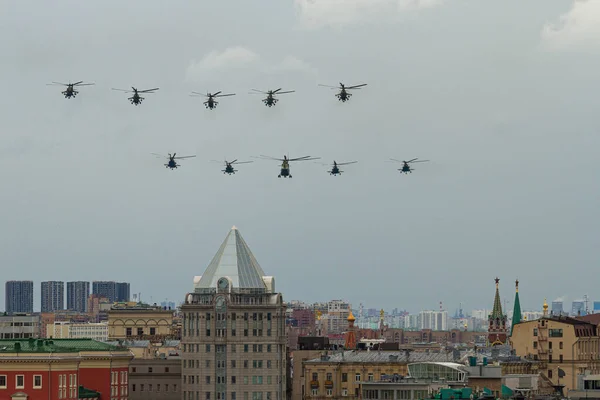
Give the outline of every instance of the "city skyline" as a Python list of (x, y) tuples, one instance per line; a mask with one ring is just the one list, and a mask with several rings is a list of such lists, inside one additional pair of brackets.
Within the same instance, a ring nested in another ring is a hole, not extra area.
[[(512, 299), (514, 279), (522, 281), (522, 306), (528, 310), (562, 295), (595, 297), (596, 280), (580, 278), (596, 265), (600, 222), (595, 201), (600, 195), (594, 163), (600, 143), (597, 118), (600, 60), (597, 1), (532, 0), (527, 2), (379, 1), (354, 0), (351, 6), (329, 0), (198, 2), (171, 8), (156, 0), (108, 1), (98, 8), (72, 1), (63, 9), (43, 2), (32, 8), (23, 2), (9, 2), (1, 11), (0, 42), (9, 58), (0, 65), (1, 75), (9, 77), (0, 98), (6, 109), (0, 141), (0, 178), (10, 189), (2, 193), (0, 247), (7, 280), (69, 280), (116, 279), (134, 284), (144, 299), (181, 301), (190, 279), (204, 270), (221, 238), (233, 224), (240, 228), (264, 267), (277, 276), (286, 299), (324, 300), (340, 298), (384, 308), (435, 309), (440, 300), (452, 310), (461, 302), (468, 308), (489, 306), (494, 276), (500, 276), (502, 297)], [(323, 163), (358, 160), (342, 176), (330, 176), (323, 165), (311, 162), (293, 165), (293, 179), (278, 179), (279, 164), (259, 159), (229, 177), (210, 159), (249, 159), (260, 154), (321, 157)], [(248, 91), (281, 88), (294, 91), (270, 109)], [(109, 88), (161, 88), (137, 108), (124, 95)], [(68, 80), (94, 82), (73, 99), (65, 99), (60, 88), (46, 83)], [(367, 84), (346, 103), (338, 101), (331, 90), (317, 85)], [(236, 93), (210, 111), (190, 91)], [(173, 172), (150, 153), (197, 155)], [(401, 174), (388, 158), (409, 159), (429, 159), (409, 175)], [(268, 30), (256, 21), (270, 22)]]

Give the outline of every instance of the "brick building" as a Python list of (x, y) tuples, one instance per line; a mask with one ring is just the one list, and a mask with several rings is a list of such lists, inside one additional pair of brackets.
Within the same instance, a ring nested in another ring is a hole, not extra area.
[(0, 399), (55, 400), (89, 398), (119, 400), (126, 400), (128, 396), (128, 368), (133, 356), (127, 349), (98, 342), (88, 339), (32, 339), (0, 340)]

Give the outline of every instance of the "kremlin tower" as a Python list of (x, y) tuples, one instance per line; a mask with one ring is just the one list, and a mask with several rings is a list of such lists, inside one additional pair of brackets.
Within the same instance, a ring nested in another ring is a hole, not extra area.
[(518, 288), (519, 282), (517, 279), (515, 283), (516, 287), (516, 290), (514, 304), (513, 314), (511, 324), (511, 331), (510, 335), (512, 336), (513, 329), (515, 325), (521, 322), (522, 317), (520, 305), (519, 294)]
[(496, 289), (494, 303), (492, 312), (488, 318), (488, 343), (493, 346), (505, 344), (507, 340), (507, 329), (506, 325), (507, 321), (507, 316), (503, 314), (502, 309), (499, 291), (499, 278), (495, 278)]
[(353, 315), (351, 309), (347, 318), (348, 324), (348, 331), (346, 332), (345, 343), (344, 345), (345, 349), (349, 349), (353, 350), (356, 349), (356, 345), (357, 345), (356, 341), (355, 330), (354, 326), (355, 318)]

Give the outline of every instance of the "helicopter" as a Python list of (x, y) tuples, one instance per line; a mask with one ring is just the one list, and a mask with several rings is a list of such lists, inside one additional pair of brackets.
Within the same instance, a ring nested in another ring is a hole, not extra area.
[(261, 155), (260, 158), (270, 160), (282, 161), (280, 173), (277, 178), (286, 177), (292, 178), (290, 171), (289, 162), (296, 161), (304, 161), (320, 159), (320, 157), (315, 157), (307, 156), (295, 158), (289, 158), (286, 156), (282, 159), (275, 158), (268, 156)]
[[(278, 101), (278, 99), (274, 98), (275, 93), (276, 94), (281, 94), (292, 93), (296, 91), (287, 91), (281, 92), (279, 91), (283, 88), (280, 88), (276, 90), (270, 90), (267, 92), (260, 91), (255, 89), (251, 89), (255, 92), (256, 92), (268, 95), (267, 96), (266, 98), (262, 100), (266, 106), (271, 107), (275, 105)], [(258, 94), (256, 93), (252, 93), (252, 92), (249, 94)]]
[(53, 82), (46, 85), (59, 85), (66, 86), (66, 90), (62, 92), (61, 93), (66, 97), (64, 98), (70, 99), (71, 97), (75, 97), (79, 92), (74, 88), (76, 87), (94, 85), (96, 84), (92, 83), (83, 83), (83, 81), (78, 81), (80, 82), (66, 84), (58, 82)]
[[(225, 174), (230, 174), (228, 175), (234, 174), (238, 171), (232, 166), (235, 164), (240, 164), (251, 163), (254, 161), (248, 161), (240, 162), (239, 163), (237, 159), (236, 160), (230, 161), (230, 162), (226, 160), (224, 161), (225, 165), (225, 169), (221, 171)], [(217, 162), (221, 163), (221, 161), (212, 160), (212, 162)]]
[[(338, 163), (334, 160), (333, 162), (332, 169), (328, 171), (326, 171), (330, 173), (330, 175), (337, 176), (338, 174), (341, 175), (343, 171), (339, 169), (339, 166), (351, 164), (356, 163), (359, 161), (346, 162), (342, 163)], [(323, 164), (326, 165), (328, 164)]]
[(390, 160), (403, 163), (403, 165), (401, 169), (398, 170), (405, 174), (412, 173), (413, 169), (411, 168), (409, 164), (419, 162), (427, 162), (430, 160), (418, 160), (418, 158), (414, 158), (414, 159), (407, 161), (403, 161), (395, 159), (390, 159)]
[(134, 87), (132, 87), (133, 91), (128, 90), (118, 89), (112, 88), (112, 90), (121, 91), (129, 93), (133, 93), (133, 96), (128, 98), (129, 101), (130, 99), (131, 104), (133, 104), (137, 106), (141, 104), (144, 99), (145, 98), (138, 95), (141, 93), (152, 93), (160, 88), (149, 89), (145, 90), (139, 90)]
[[(176, 157), (176, 153), (170, 154), (169, 152), (168, 157), (168, 163), (164, 164), (166, 168), (170, 168), (172, 170), (178, 168), (180, 165), (175, 160), (190, 158), (196, 157), (195, 155), (191, 156), (184, 156)], [(154, 155), (162, 158), (163, 156), (159, 154), (155, 153), (150, 153)]]
[(214, 109), (219, 104), (218, 102), (214, 100), (214, 98), (219, 97), (232, 96), (236, 94), (219, 94), (222, 92), (220, 91), (213, 94), (210, 93), (204, 94), (196, 92), (192, 92), (191, 96), (193, 97), (204, 96), (208, 98), (208, 100), (203, 103), (206, 107), (208, 109)]
[(358, 89), (362, 87), (367, 85), (368, 84), (363, 84), (351, 86), (346, 87), (342, 82), (339, 87), (324, 85), (319, 84), (319, 86), (328, 87), (334, 89), (340, 89), (340, 92), (335, 95), (338, 99), (340, 101), (345, 102), (349, 100), (352, 95), (352, 94), (347, 92), (347, 90)]

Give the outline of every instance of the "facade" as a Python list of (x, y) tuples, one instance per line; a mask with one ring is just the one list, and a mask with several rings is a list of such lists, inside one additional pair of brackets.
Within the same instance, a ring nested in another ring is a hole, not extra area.
[(135, 359), (130, 363), (129, 372), (129, 400), (181, 400), (181, 359), (160, 359)]
[(59, 321), (46, 326), (46, 337), (60, 339), (58, 338), (71, 339), (91, 339), (97, 341), (104, 342), (108, 341), (108, 322), (98, 323), (75, 323), (64, 321)]
[(182, 340), (183, 353), (182, 386), (184, 400), (284, 400), (286, 392), (286, 341), (285, 320), (286, 310), (281, 294), (276, 292), (274, 278), (265, 274), (237, 229), (233, 227), (202, 276), (194, 277), (194, 292), (187, 294), (181, 309), (183, 315)]
[(90, 283), (85, 281), (75, 281), (71, 282), (67, 282), (67, 309), (78, 312), (83, 313), (87, 312), (87, 301), (90, 294)]
[(92, 281), (92, 290), (93, 294), (98, 295), (101, 299), (102, 297), (107, 298), (110, 303), (121, 302), (129, 302), (130, 298), (130, 284), (125, 282), (105, 281)]
[(43, 313), (64, 310), (64, 282), (58, 281), (47, 281), (45, 282), (41, 282), (41, 312)]
[(37, 338), (41, 336), (40, 317), (39, 315), (14, 315), (0, 316), (0, 339), (20, 339)]
[(503, 313), (502, 308), (499, 291), (499, 278), (495, 278), (496, 289), (492, 313), (488, 316), (488, 342), (492, 345), (501, 345), (506, 343), (508, 334), (507, 327), (507, 316)]
[(135, 305), (137, 306), (125, 306), (121, 308), (112, 308), (108, 313), (108, 320), (109, 338), (112, 340), (125, 339), (158, 339), (169, 338), (173, 336), (173, 310), (165, 310), (161, 307)]
[(438, 311), (420, 311), (420, 329), (428, 329), (436, 331), (444, 331), (448, 330), (448, 313), (444, 310)]
[(565, 316), (547, 315), (548, 304), (544, 304), (546, 315), (538, 320), (522, 322), (514, 326), (511, 343), (516, 355), (537, 361), (540, 374), (544, 379), (549, 379), (555, 385), (564, 384), (568, 390), (577, 388), (577, 376), (585, 373), (594, 374), (600, 373), (600, 338), (598, 334), (598, 328), (596, 324)]
[(21, 398), (29, 400), (50, 400), (86, 398), (97, 399), (128, 400), (128, 368), (133, 355), (126, 349), (89, 340), (54, 339), (50, 340), (22, 339), (24, 340), (0, 340), (0, 392), (0, 399)]
[(17, 313), (33, 313), (33, 281), (7, 281), (5, 285), (5, 310), (8, 314)]

